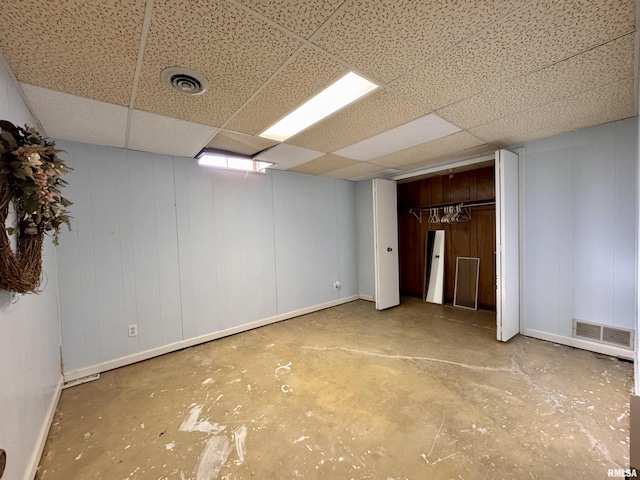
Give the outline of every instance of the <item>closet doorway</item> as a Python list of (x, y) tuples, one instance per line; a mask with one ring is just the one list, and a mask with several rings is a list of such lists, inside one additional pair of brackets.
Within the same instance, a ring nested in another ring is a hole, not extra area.
[[(495, 167), (492, 160), (470, 169), (455, 169), (445, 174), (437, 173), (418, 179), (398, 184), (398, 215), (400, 282), (401, 293), (423, 298), (426, 259), (425, 254), (425, 241), (428, 231), (444, 230), (444, 303), (453, 305), (456, 267), (456, 258), (461, 257), (473, 257), (481, 259), (478, 286), (478, 308), (496, 311), (496, 255)], [(468, 222), (443, 222), (449, 205), (469, 205), (475, 203), (481, 206), (464, 206), (468, 214)]]
[[(450, 165), (410, 178), (398, 178), (398, 220), (400, 291), (407, 295), (424, 297), (426, 266), (425, 242), (429, 231), (444, 230), (444, 304), (454, 304), (457, 258), (479, 258), (479, 271), (477, 285), (477, 306), (482, 309), (495, 311), (497, 316), (497, 339), (505, 342), (520, 331), (519, 308), (518, 179), (518, 157), (510, 152), (498, 151), (495, 156)], [(452, 216), (446, 213), (463, 210), (462, 221), (451, 221)]]

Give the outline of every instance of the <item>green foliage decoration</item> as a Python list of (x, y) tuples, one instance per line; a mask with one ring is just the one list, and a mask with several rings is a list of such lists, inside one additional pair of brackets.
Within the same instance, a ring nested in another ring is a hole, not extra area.
[(6, 121), (0, 121), (0, 154), (3, 159), (1, 165), (0, 174), (7, 176), (17, 214), (18, 227), (8, 227), (9, 235), (14, 233), (32, 235), (42, 233), (53, 232), (54, 243), (58, 245), (58, 237), (61, 225), (66, 224), (70, 229), (70, 218), (66, 209), (71, 203), (61, 195), (61, 190), (67, 183), (62, 177), (70, 170), (58, 156), (61, 151), (55, 148), (55, 143), (42, 137), (37, 130), (25, 124), (25, 128), (18, 127)]
[[(6, 225), (11, 206), (15, 211), (15, 222), (5, 228), (0, 235), (0, 289), (8, 290), (24, 293), (36, 291), (40, 283), (42, 238), (44, 234), (52, 235), (54, 244), (58, 245), (61, 226), (65, 224), (70, 228), (70, 216), (67, 208), (72, 203), (62, 196), (61, 190), (67, 183), (62, 177), (71, 170), (58, 156), (61, 151), (56, 148), (54, 142), (41, 136), (37, 130), (27, 125), (23, 128), (4, 120), (0, 120), (0, 220)], [(17, 235), (17, 248), (13, 252), (9, 238), (13, 235)]]

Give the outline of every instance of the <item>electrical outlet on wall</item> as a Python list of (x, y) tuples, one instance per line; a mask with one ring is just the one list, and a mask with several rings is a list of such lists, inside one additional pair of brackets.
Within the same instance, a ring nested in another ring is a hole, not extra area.
[(338, 280), (336, 280), (334, 284), (334, 289), (340, 289), (341, 285), (341, 282)]
[(138, 334), (137, 324), (130, 324), (132, 325), (128, 325), (128, 337), (136, 337)]

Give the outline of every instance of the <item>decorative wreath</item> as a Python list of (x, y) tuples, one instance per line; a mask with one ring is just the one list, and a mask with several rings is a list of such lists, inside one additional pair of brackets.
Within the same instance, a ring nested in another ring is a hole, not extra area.
[[(23, 128), (16, 126), (9, 121), (0, 120), (0, 220), (5, 228), (0, 228), (0, 289), (20, 293), (38, 292), (41, 281), (43, 237), (45, 233), (52, 233), (53, 241), (57, 246), (61, 224), (66, 224), (70, 229), (70, 216), (66, 209), (71, 203), (61, 195), (60, 189), (68, 183), (61, 178), (70, 170), (57, 155), (61, 150), (56, 149), (53, 141), (43, 138), (37, 130), (27, 125)], [(11, 238), (17, 235), (17, 243), (12, 249)], [(10, 225), (6, 226), (8, 217)]]

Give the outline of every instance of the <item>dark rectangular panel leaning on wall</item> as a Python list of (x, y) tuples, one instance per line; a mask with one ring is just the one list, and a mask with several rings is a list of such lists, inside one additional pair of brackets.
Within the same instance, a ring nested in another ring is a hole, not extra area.
[(494, 167), (488, 167), (480, 169), (432, 177), (398, 185), (399, 254), (400, 258), (400, 289), (404, 294), (422, 296), (424, 272), (424, 241), (428, 230), (445, 229), (445, 303), (453, 303), (456, 257), (480, 257), (480, 273), (478, 303), (480, 308), (495, 309), (496, 305), (495, 292), (495, 209), (494, 205), (470, 208), (471, 221), (467, 223), (441, 224), (428, 223), (428, 212), (422, 214), (422, 224), (408, 210), (413, 207), (426, 206), (454, 202), (462, 202), (480, 200), (493, 200), (495, 196)]

